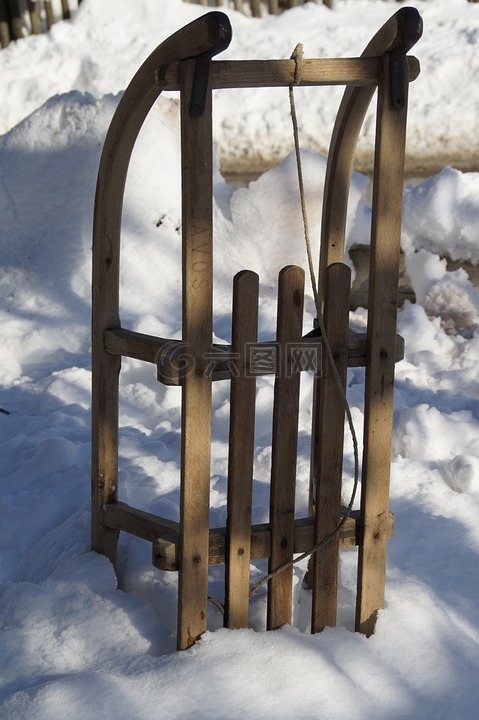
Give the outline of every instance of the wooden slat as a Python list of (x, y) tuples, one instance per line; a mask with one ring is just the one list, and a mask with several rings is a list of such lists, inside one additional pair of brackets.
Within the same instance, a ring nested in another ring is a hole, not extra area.
[(260, 0), (250, 0), (250, 4), (251, 10), (253, 17), (261, 17), (261, 7)]
[[(326, 171), (324, 190), (321, 229), (321, 240), (318, 282), (320, 296), (324, 298), (325, 273), (330, 264), (343, 261), (347, 207), (353, 162), (360, 131), (368, 108), (374, 93), (375, 87), (347, 87), (338, 110), (331, 138)], [(367, 45), (361, 56), (362, 61), (374, 58), (378, 63), (378, 74), (382, 67), (382, 56), (401, 42), (405, 23), (404, 16), (412, 8), (403, 8), (384, 24)], [(405, 58), (409, 81), (416, 79), (420, 71), (419, 61), (413, 57)]]
[(9, 16), (7, 9), (7, 0), (0, 0), (0, 46), (3, 48), (7, 47), (10, 43), (11, 37), (10, 29)]
[[(274, 392), (270, 513), (271, 535), (272, 540), (269, 573), (293, 558), (295, 491), (297, 455), (298, 421), (300, 381), (300, 373), (294, 371), (292, 364), (293, 350), (301, 341), (303, 312), (304, 272), (301, 268), (290, 266), (282, 269), (279, 275), (278, 294), (277, 339), (280, 357), (278, 358)], [(292, 566), (271, 579), (268, 584), (267, 629), (274, 629), (291, 622), (292, 606)]]
[(44, 4), (45, 8), (46, 17), (47, 29), (51, 29), (51, 28), (55, 22), (55, 17), (52, 5), (52, 0), (45, 0)]
[(40, 19), (37, 7), (37, 3), (32, 0), (28, 0), (27, 5), (28, 10), (30, 18), (31, 26), (31, 32), (36, 35), (41, 33), (41, 26)]
[(20, 0), (9, 0), (10, 16), (10, 25), (13, 39), (17, 40), (22, 38), (23, 36), (22, 10), (20, 6)]
[[(295, 60), (285, 59), (273, 60), (219, 60), (211, 62), (211, 80), (213, 89), (260, 87), (287, 87), (294, 82), (296, 66)], [(375, 87), (379, 80), (380, 58), (327, 58), (325, 59), (305, 59), (302, 68), (300, 85), (305, 86), (330, 85), (370, 85)], [(179, 63), (173, 63), (159, 71), (158, 80), (163, 90), (180, 90)], [(414, 58), (410, 58), (411, 64), (417, 63)]]
[[(263, 60), (213, 61), (211, 65), (212, 89), (268, 87), (287, 87), (294, 82), (296, 65), (294, 60)], [(302, 69), (300, 86), (342, 85), (357, 86), (371, 86), (373, 92), (379, 81), (380, 58), (374, 57), (357, 58), (305, 59)], [(163, 90), (179, 90), (179, 64), (174, 63), (160, 70), (158, 80)], [(419, 64), (416, 58), (412, 56), (407, 58), (410, 69), (411, 81), (419, 74)]]
[(183, 342), (195, 364), (194, 371), (187, 374), (183, 381), (182, 406), (181, 485), (180, 516), (181, 533), (180, 548), (180, 567), (178, 597), (178, 649), (184, 649), (192, 645), (206, 629), (206, 619), (208, 588), (208, 562), (211, 417), (211, 377), (206, 374), (207, 356), (211, 350), (212, 336), (212, 148), (212, 97), (210, 84), (206, 90), (204, 111), (197, 117), (190, 116), (190, 106), (196, 67), (196, 60), (186, 60), (182, 65), (181, 118), (183, 267)]
[(70, 19), (71, 15), (69, 4), (68, 0), (61, 0), (62, 16), (64, 20)]
[(395, 340), (402, 206), (407, 104), (407, 77), (404, 85), (406, 100), (402, 108), (393, 109), (390, 102), (389, 71), (390, 56), (384, 58), (384, 80), (379, 89), (372, 212), (371, 246), (368, 312), (368, 364), (366, 370), (365, 399), (364, 454), (362, 471), (361, 516), (361, 538), (359, 553), (356, 629), (369, 636), (374, 630), (377, 612), (384, 604), (387, 535), (384, 528), (388, 517), (393, 408)]
[[(316, 495), (316, 515), (315, 544), (322, 541), (336, 530), (341, 504), (341, 495), (345, 409), (328, 356), (324, 352), (319, 399), (317, 472)], [(346, 387), (347, 361), (347, 349), (349, 329), (349, 313), (350, 269), (346, 265), (338, 263), (328, 267), (324, 314), (324, 323), (343, 391)], [(312, 562), (313, 583), (311, 632), (319, 632), (327, 626), (336, 626), (338, 569), (339, 555), (339, 535), (313, 555)]]
[(233, 296), (232, 348), (238, 374), (231, 379), (227, 512), (227, 558), (225, 580), (225, 627), (236, 629), (248, 626), (252, 497), (255, 415), (256, 378), (249, 373), (248, 343), (257, 343), (259, 277), (251, 271), (243, 271), (234, 277)]
[[(179, 533), (170, 532), (164, 535), (157, 541), (153, 542), (153, 564), (160, 569), (174, 571), (178, 570), (178, 555)], [(293, 551), (295, 555), (306, 552), (314, 546), (315, 528), (315, 521), (314, 517), (295, 519), (294, 526), (294, 540)], [(269, 558), (271, 554), (271, 533), (269, 523), (252, 525), (251, 532), (251, 560)], [(210, 530), (209, 549), (209, 565), (218, 565), (225, 564), (226, 558), (226, 528), (214, 528)], [(339, 545), (341, 549), (351, 548), (358, 544), (358, 532), (357, 528), (359, 511), (353, 511), (350, 517), (343, 526), (339, 535)], [(387, 522), (387, 532), (389, 538), (393, 536), (394, 524), (394, 515), (389, 511)]]
[(174, 521), (159, 517), (147, 512), (139, 510), (121, 502), (117, 502), (106, 505), (102, 508), (102, 521), (105, 526), (112, 529), (123, 531), (149, 541), (153, 542), (175, 531), (179, 537), (179, 523)]
[[(124, 328), (106, 329), (104, 336), (104, 342), (105, 348), (110, 355), (129, 357), (156, 364), (158, 372), (158, 380), (169, 385), (181, 385), (183, 377), (183, 362), (180, 351), (185, 348), (181, 340), (172, 340), (148, 335), (136, 332)], [(231, 379), (231, 357), (232, 349), (231, 345), (213, 344), (208, 355), (209, 369), (213, 380)], [(348, 347), (348, 367), (359, 367), (366, 365), (366, 333), (357, 333), (351, 330), (349, 334)], [(303, 337), (299, 345), (307, 349), (313, 346), (320, 350), (320, 339), (317, 334), (313, 333)], [(404, 340), (400, 335), (396, 335), (395, 361), (398, 362), (404, 358)], [(275, 373), (270, 367), (255, 371), (257, 375), (266, 375)], [(258, 343), (258, 347), (270, 348), (272, 343)]]

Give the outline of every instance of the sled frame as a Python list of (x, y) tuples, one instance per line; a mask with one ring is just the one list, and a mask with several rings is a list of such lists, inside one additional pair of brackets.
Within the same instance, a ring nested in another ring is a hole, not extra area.
[[(286, 372), (293, 360), (288, 348), (321, 348), (321, 338), (314, 332), (302, 337), (303, 275), (301, 268), (285, 267), (279, 277), (277, 349), (286, 364), (263, 372), (275, 372), (270, 523), (251, 526), (253, 434), (245, 428), (254, 424), (255, 377), (244, 348), (256, 343), (258, 278), (248, 270), (235, 277), (232, 346), (212, 345), (213, 234), (212, 173), (212, 92), (219, 88), (291, 86), (295, 77), (295, 60), (212, 61), (231, 42), (231, 28), (227, 15), (211, 11), (169, 37), (148, 57), (126, 89), (109, 127), (101, 157), (96, 192), (93, 231), (92, 337), (92, 549), (107, 556), (115, 567), (120, 530), (152, 542), (154, 565), (179, 573), (177, 648), (190, 647), (207, 628), (208, 565), (226, 563), (225, 623), (227, 627), (247, 627), (250, 559), (268, 557), (270, 570), (329, 535), (340, 521), (344, 411), (326, 359), (316, 374), (312, 437), (311, 504), (316, 516), (295, 519), (294, 494), (300, 373)], [(389, 492), (392, 431), (394, 364), (403, 356), (403, 341), (396, 333), (396, 321), (408, 85), (419, 73), (419, 62), (406, 54), (423, 32), (420, 16), (414, 8), (402, 8), (379, 30), (359, 58), (304, 60), (300, 85), (346, 85), (330, 141), (323, 205), (319, 281), (326, 328), (344, 389), (348, 366), (366, 367), (364, 430), (360, 511), (352, 513), (339, 535), (312, 556), (313, 633), (336, 623), (339, 547), (359, 546), (355, 629), (370, 636), (384, 601), (387, 540), (392, 534)], [(146, 116), (162, 90), (180, 91), (182, 172), (182, 341), (174, 341), (131, 331), (121, 326), (119, 307), (119, 276), (122, 203), (131, 152)], [(182, 428), (179, 523), (118, 502), (118, 424), (119, 378), (122, 356), (156, 364), (159, 382), (182, 386)], [(347, 202), (355, 150), (365, 114), (377, 90), (377, 106), (367, 332), (359, 335), (348, 329), (350, 270), (343, 264)], [(231, 415), (228, 484), (228, 527), (209, 528), (211, 391), (214, 380), (231, 378)], [(291, 622), (291, 568), (269, 581), (267, 627), (272, 629)], [(186, 346), (195, 371), (182, 374), (175, 351)], [(235, 371), (228, 360), (233, 354)]]

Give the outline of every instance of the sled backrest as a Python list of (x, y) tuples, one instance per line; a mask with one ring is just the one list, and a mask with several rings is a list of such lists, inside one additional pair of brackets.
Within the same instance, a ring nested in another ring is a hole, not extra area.
[[(421, 34), (421, 19), (413, 8), (403, 8), (377, 33), (360, 58), (303, 61), (300, 85), (347, 85), (333, 131), (327, 169), (322, 222), (320, 285), (326, 328), (344, 392), (347, 366), (366, 366), (365, 417), (361, 509), (334, 535), (340, 519), (344, 408), (328, 361), (317, 374), (312, 443), (312, 493), (317, 517), (294, 519), (294, 501), (299, 375), (285, 370), (293, 364), (292, 348), (304, 353), (322, 338), (301, 338), (303, 291), (302, 271), (296, 267), (283, 270), (279, 280), (277, 349), (287, 364), (276, 367), (270, 518), (267, 528), (251, 528), (252, 434), (245, 428), (254, 417), (254, 378), (246, 348), (255, 343), (257, 278), (247, 271), (234, 280), (233, 346), (216, 347), (212, 343), (213, 246), (212, 241), (212, 91), (218, 88), (291, 86), (295, 81), (295, 60), (213, 61), (212, 57), (227, 47), (232, 36), (228, 17), (221, 12), (208, 13), (165, 40), (143, 64), (127, 88), (110, 125), (100, 163), (93, 230), (93, 321), (92, 548), (115, 561), (119, 530), (151, 540), (155, 565), (179, 572), (178, 609), (178, 648), (189, 647), (206, 629), (209, 563), (226, 562), (226, 624), (232, 628), (246, 625), (250, 558), (268, 556), (270, 571), (331, 536), (331, 540), (313, 555), (313, 632), (335, 623), (339, 545), (359, 544), (357, 630), (372, 633), (377, 610), (383, 606), (386, 544), (392, 530), (388, 504), (394, 364), (401, 356), (401, 342), (396, 335), (396, 305), (408, 82), (419, 74), (418, 62), (405, 55)], [(119, 270), (122, 203), (130, 155), (143, 122), (161, 90), (180, 90), (181, 110), (182, 192), (182, 291), (183, 333), (178, 366), (178, 341), (144, 335), (122, 328), (119, 313)], [(118, 502), (118, 380), (122, 355), (157, 364), (159, 381), (182, 386), (180, 523), (147, 514)], [(358, 337), (348, 328), (349, 274), (343, 260), (347, 202), (354, 152), (365, 113), (376, 89), (378, 95), (367, 335)], [(211, 392), (214, 380), (231, 378), (231, 416), (227, 529), (209, 528)], [(291, 568), (269, 580), (268, 628), (291, 622)], [(186, 351), (189, 372), (181, 372)]]

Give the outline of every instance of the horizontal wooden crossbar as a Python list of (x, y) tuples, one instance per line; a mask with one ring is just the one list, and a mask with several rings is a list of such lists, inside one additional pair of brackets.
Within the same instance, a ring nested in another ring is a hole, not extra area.
[[(295, 82), (296, 61), (292, 60), (239, 60), (235, 61), (211, 61), (211, 83), (213, 89), (267, 87), (288, 87)], [(377, 85), (380, 77), (380, 67), (383, 61), (376, 57), (321, 59), (303, 59), (299, 86), (343, 85), (358, 86)], [(159, 67), (156, 79), (163, 90), (180, 90), (180, 62)], [(419, 62), (414, 56), (407, 56), (410, 80), (415, 80), (420, 72)]]
[(159, 517), (150, 513), (136, 509), (122, 502), (116, 502), (103, 506), (101, 516), (102, 523), (104, 526), (114, 530), (121, 530), (146, 540), (153, 542), (159, 538), (172, 533), (179, 535), (179, 523), (174, 521)]
[[(153, 565), (160, 569), (168, 571), (178, 571), (178, 553), (179, 535), (173, 532), (153, 542)], [(306, 552), (315, 546), (314, 526), (316, 522), (314, 516), (295, 520), (294, 527), (294, 536), (293, 553), (298, 554)], [(251, 560), (271, 557), (271, 532), (269, 523), (251, 525)], [(209, 565), (220, 565), (225, 563), (226, 528), (211, 528), (209, 535)], [(339, 545), (342, 549), (358, 545), (359, 511), (353, 511), (341, 530), (339, 537)], [(393, 537), (394, 521), (394, 515), (390, 511), (387, 523), (387, 539)]]
[[(182, 341), (156, 337), (121, 328), (106, 330), (104, 340), (106, 350), (113, 355), (134, 358), (157, 365), (158, 375), (158, 380), (167, 385), (177, 386), (182, 384), (184, 377), (181, 352), (185, 347)], [(213, 380), (232, 379), (232, 354), (230, 345), (213, 344), (210, 359), (210, 371)], [(350, 329), (348, 348), (348, 367), (358, 367), (365, 366), (367, 357), (366, 348), (366, 333), (356, 333)], [(318, 346), (320, 339), (317, 335), (309, 334), (302, 338), (301, 346), (305, 348)], [(396, 349), (395, 362), (402, 360), (404, 356), (404, 340), (400, 335), (396, 335)], [(263, 371), (254, 372), (258, 376), (263, 375), (274, 374), (275, 369), (266, 367)], [(257, 343), (257, 348), (266, 350), (275, 344), (271, 342)]]
[[(132, 507), (122, 502), (116, 502), (102, 507), (102, 524), (110, 529), (123, 531), (153, 543), (153, 565), (162, 570), (173, 571), (178, 570), (178, 546), (180, 539), (180, 527), (179, 523)], [(251, 525), (251, 560), (270, 557), (271, 552), (271, 535), (269, 523)], [(305, 552), (314, 546), (314, 516), (295, 520), (293, 553), (297, 554)], [(209, 534), (209, 565), (219, 565), (225, 563), (226, 528), (211, 528)], [(358, 531), (359, 511), (353, 511), (340, 531), (339, 544), (341, 548), (355, 547), (358, 543)], [(394, 515), (390, 511), (387, 523), (387, 538), (393, 537)]]

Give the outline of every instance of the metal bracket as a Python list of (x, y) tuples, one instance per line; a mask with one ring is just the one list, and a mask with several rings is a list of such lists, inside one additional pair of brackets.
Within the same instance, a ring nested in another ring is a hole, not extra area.
[(196, 57), (195, 72), (191, 96), (189, 113), (191, 117), (199, 117), (204, 113), (208, 85), (211, 61), (211, 54), (204, 55)]
[(390, 99), (392, 108), (399, 110), (404, 107), (406, 94), (406, 88), (409, 78), (409, 72), (407, 58), (403, 53), (397, 52), (391, 52), (389, 62), (390, 84)]

